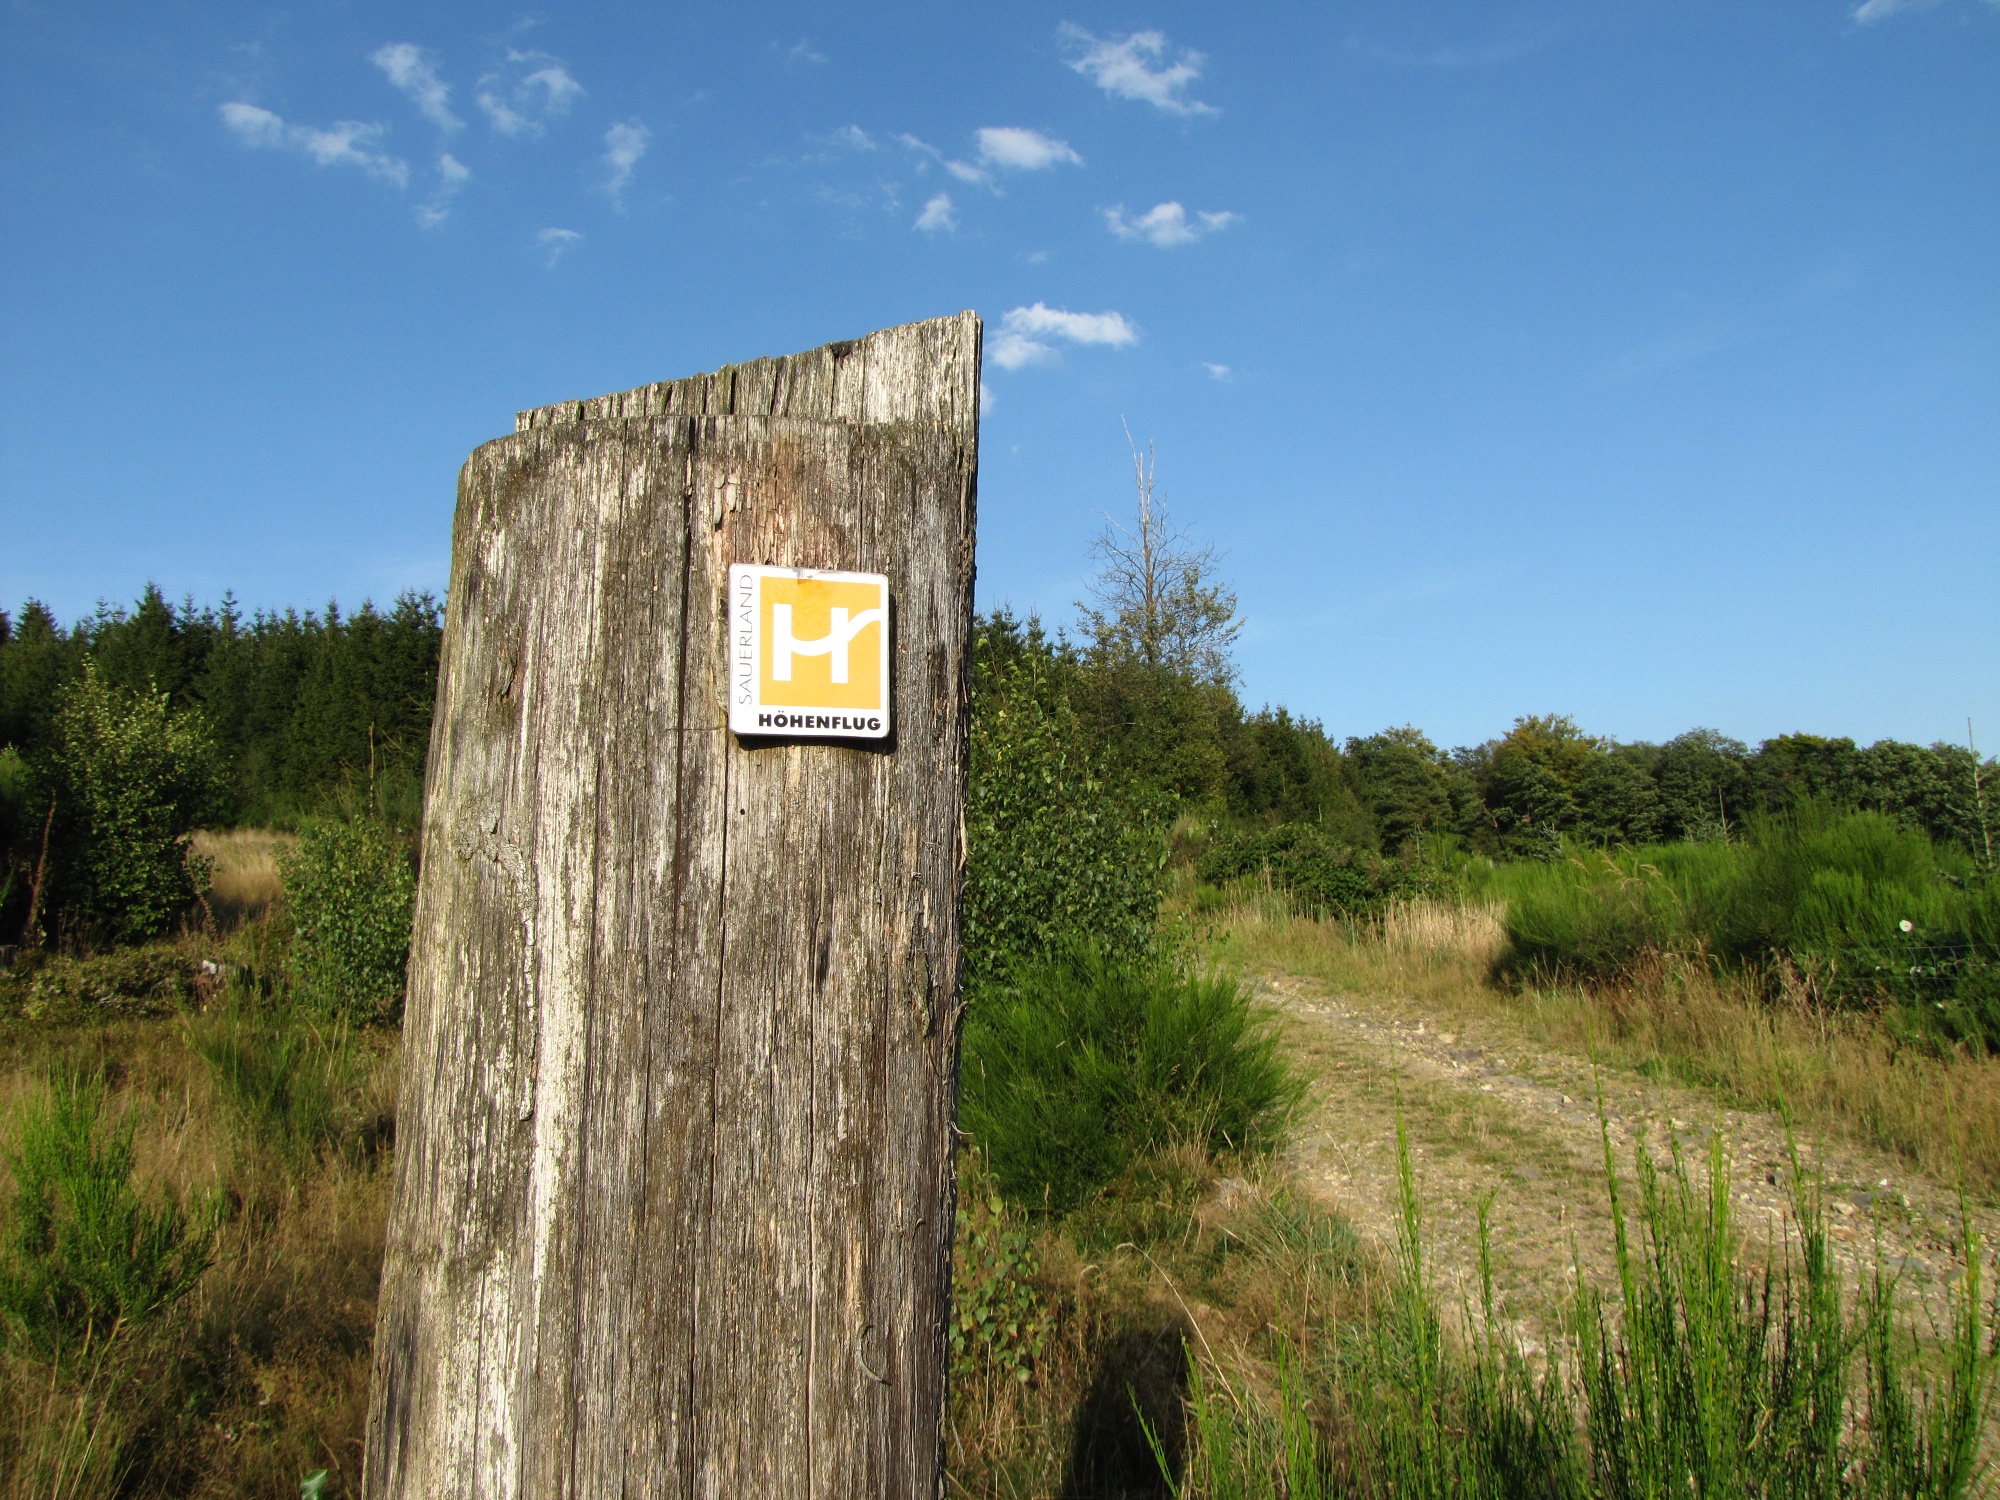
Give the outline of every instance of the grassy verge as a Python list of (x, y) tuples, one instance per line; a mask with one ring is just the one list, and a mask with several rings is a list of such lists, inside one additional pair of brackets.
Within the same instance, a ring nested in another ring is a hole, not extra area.
[[(18, 1019), (0, 1025), (0, 1139), (15, 1170), (0, 1190), (13, 1210), (0, 1228), (0, 1280), (35, 1294), (10, 1302), (0, 1357), (0, 1497), (291, 1495), (313, 1471), (328, 1470), (322, 1494), (357, 1494), (374, 1309), (389, 1188), (387, 1124), (393, 1113), (395, 1033), (332, 1031), (264, 1005), (241, 983), (201, 1014), (59, 1023)], [(205, 1267), (188, 1287), (165, 1286), (172, 1263), (154, 1281), (164, 1295), (80, 1318), (75, 1286), (119, 1285), (119, 1265), (142, 1263), (146, 1226), (175, 1216), (204, 1242)], [(19, 1211), (24, 1141), (80, 1084), (95, 1112), (64, 1151), (40, 1153), (56, 1183), (47, 1233), (28, 1237)], [(118, 1205), (134, 1234), (91, 1237), (95, 1201)]]
[(1341, 990), (1403, 997), (1438, 1016), (1505, 1016), (1545, 1045), (1581, 1054), (1595, 1047), (1607, 1061), (1713, 1091), (1733, 1106), (1766, 1110), (1787, 1106), (1801, 1126), (1885, 1149), (1945, 1182), (1959, 1181), (1984, 1200), (2000, 1196), (2000, 1056), (1912, 1041), (1890, 1014), (1826, 1009), (1798, 989), (1773, 1004), (1752, 979), (1665, 954), (1595, 984), (1528, 977), (1499, 981), (1494, 969), (1508, 943), (1497, 906), (1420, 902), (1392, 908), (1377, 920), (1358, 923), (1296, 915), (1282, 896), (1248, 891), (1227, 905), (1187, 911), (1207, 958), (1246, 970), (1300, 973)]

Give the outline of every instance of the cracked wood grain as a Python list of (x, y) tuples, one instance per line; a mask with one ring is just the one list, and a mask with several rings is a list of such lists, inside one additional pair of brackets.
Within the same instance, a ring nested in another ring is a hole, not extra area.
[[(521, 415), (515, 434), (478, 449), (462, 474), (424, 821), (424, 859), (409, 980), (396, 1178), (376, 1340), (364, 1490), (370, 1497), (937, 1496), (941, 1488), (958, 1035), (959, 923), (977, 435), (979, 323), (967, 313), (792, 357)], [(891, 578), (895, 736), (887, 746), (741, 743), (726, 731), (727, 566), (734, 561), (879, 571)]]

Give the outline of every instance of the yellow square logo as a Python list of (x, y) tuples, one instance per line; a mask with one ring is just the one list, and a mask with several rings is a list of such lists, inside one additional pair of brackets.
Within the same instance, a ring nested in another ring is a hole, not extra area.
[(885, 738), (889, 731), (889, 595), (884, 575), (739, 565), (730, 567), (730, 727), (739, 734), (872, 739)]

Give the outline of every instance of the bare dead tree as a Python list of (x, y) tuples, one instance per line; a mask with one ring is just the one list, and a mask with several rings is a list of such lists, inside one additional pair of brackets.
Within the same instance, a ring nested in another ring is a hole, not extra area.
[(1109, 516), (1091, 551), (1100, 568), (1090, 586), (1090, 600), (1079, 602), (1080, 620), (1093, 652), (1105, 660), (1137, 663), (1149, 669), (1172, 671), (1204, 682), (1224, 684), (1235, 680), (1232, 646), (1242, 627), (1235, 593), (1219, 578), (1219, 559), (1212, 545), (1196, 545), (1186, 532), (1174, 526), (1156, 489), (1156, 453), (1151, 443), (1142, 454), (1126, 429), (1132, 453), (1137, 504), (1136, 525), (1129, 527)]

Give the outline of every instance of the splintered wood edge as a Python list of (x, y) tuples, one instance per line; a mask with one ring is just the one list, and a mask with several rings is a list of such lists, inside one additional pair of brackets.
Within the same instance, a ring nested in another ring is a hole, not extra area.
[(584, 422), (667, 416), (779, 416), (870, 424), (915, 421), (977, 426), (982, 322), (970, 309), (956, 315), (907, 324), (789, 356), (769, 358), (585, 400), (563, 402), (516, 413), (516, 433)]

